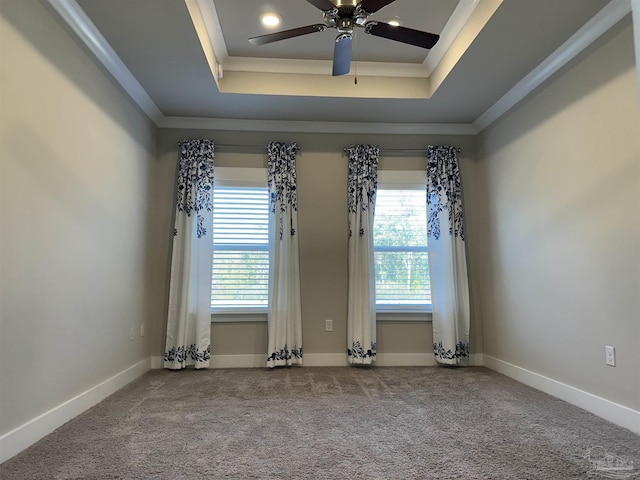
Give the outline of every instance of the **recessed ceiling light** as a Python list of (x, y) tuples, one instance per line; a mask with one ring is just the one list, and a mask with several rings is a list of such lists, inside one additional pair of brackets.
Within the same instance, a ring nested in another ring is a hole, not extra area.
[(401, 20), (399, 18), (395, 17), (395, 18), (388, 20), (388, 22), (387, 23), (392, 26), (401, 26), (402, 24)]
[(270, 12), (260, 15), (260, 19), (263, 25), (267, 27), (272, 28), (277, 26), (282, 22), (282, 17), (275, 13)]

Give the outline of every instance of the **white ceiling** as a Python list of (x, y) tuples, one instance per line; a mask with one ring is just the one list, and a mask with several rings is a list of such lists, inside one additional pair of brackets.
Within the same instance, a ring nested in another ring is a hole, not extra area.
[[(383, 21), (399, 16), (404, 26), (441, 34), (441, 41), (430, 51), (357, 32), (354, 54), (358, 72), (358, 85), (354, 81), (355, 62), (350, 75), (331, 78), (331, 59), (335, 29), (261, 46), (250, 45), (247, 38), (268, 32), (259, 24), (259, 14), (266, 10), (277, 11), (283, 18), (282, 30), (321, 22), (321, 12), (303, 0), (48, 0), (151, 117), (161, 126), (179, 125), (181, 119), (223, 119), (236, 126), (241, 122), (353, 122), (360, 124), (471, 125), (495, 111), (497, 105), (515, 95), (518, 88), (536, 86), (629, 12), (628, 0), (396, 0), (372, 17)], [(217, 76), (221, 64), (223, 77)]]

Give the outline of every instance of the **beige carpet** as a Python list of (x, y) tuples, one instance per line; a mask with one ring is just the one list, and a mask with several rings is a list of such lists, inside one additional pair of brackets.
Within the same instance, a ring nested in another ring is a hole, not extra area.
[(311, 479), (540, 479), (607, 478), (593, 469), (595, 456), (606, 453), (635, 464), (633, 472), (640, 478), (640, 437), (584, 411), (483, 368), (306, 368), (263, 370), (152, 371), (0, 466), (1, 479)]

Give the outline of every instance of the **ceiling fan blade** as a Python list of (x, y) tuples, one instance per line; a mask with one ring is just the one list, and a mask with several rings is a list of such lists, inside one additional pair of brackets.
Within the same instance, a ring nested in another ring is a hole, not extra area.
[(315, 25), (310, 25), (268, 34), (249, 38), (249, 42), (255, 45), (262, 45), (286, 39), (323, 31), (328, 27), (323, 24), (313, 24)]
[(307, 0), (307, 2), (311, 4), (317, 8), (323, 11), (330, 11), (336, 8), (335, 4), (334, 4), (329, 0)]
[(431, 33), (400, 26), (393, 26), (382, 22), (372, 21), (365, 24), (365, 33), (384, 38), (428, 49), (430, 49), (436, 44), (439, 39), (439, 35)]
[(396, 0), (362, 0), (360, 4), (361, 8), (366, 12), (371, 14), (376, 12), (387, 5), (394, 2)]
[(350, 67), (352, 51), (352, 34), (341, 34), (336, 39), (334, 50), (333, 65), (333, 70), (332, 75), (336, 76), (344, 75), (350, 72)]

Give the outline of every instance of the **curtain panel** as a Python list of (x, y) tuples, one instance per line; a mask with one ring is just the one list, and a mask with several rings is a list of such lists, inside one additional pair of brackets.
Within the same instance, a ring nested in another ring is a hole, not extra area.
[(278, 366), (302, 365), (303, 361), (301, 309), (300, 292), (297, 193), (296, 184), (296, 154), (299, 148), (295, 142), (289, 144), (273, 142), (268, 145), (268, 184), (270, 199), (269, 227), (270, 249), (268, 331), (268, 351), (267, 366), (271, 368)]
[(441, 364), (456, 365), (469, 359), (469, 335), (470, 317), (468, 279), (466, 260), (461, 181), (456, 148), (449, 146), (430, 146), (427, 151), (428, 259), (431, 279), (432, 303), (433, 347), (436, 361)]
[(209, 140), (184, 140), (181, 144), (181, 153), (177, 175), (177, 192), (171, 264), (171, 270), (164, 367), (168, 369), (181, 369), (191, 365), (197, 368), (208, 368), (210, 359), (211, 318), (210, 311), (212, 259), (212, 200), (214, 173), (214, 143)]
[(373, 233), (375, 200), (377, 185), (377, 173), (379, 157), (379, 147), (374, 145), (355, 145), (348, 148), (349, 161), (348, 170), (348, 285), (347, 349), (348, 362), (352, 364), (373, 364), (376, 358), (376, 330), (375, 283)]

